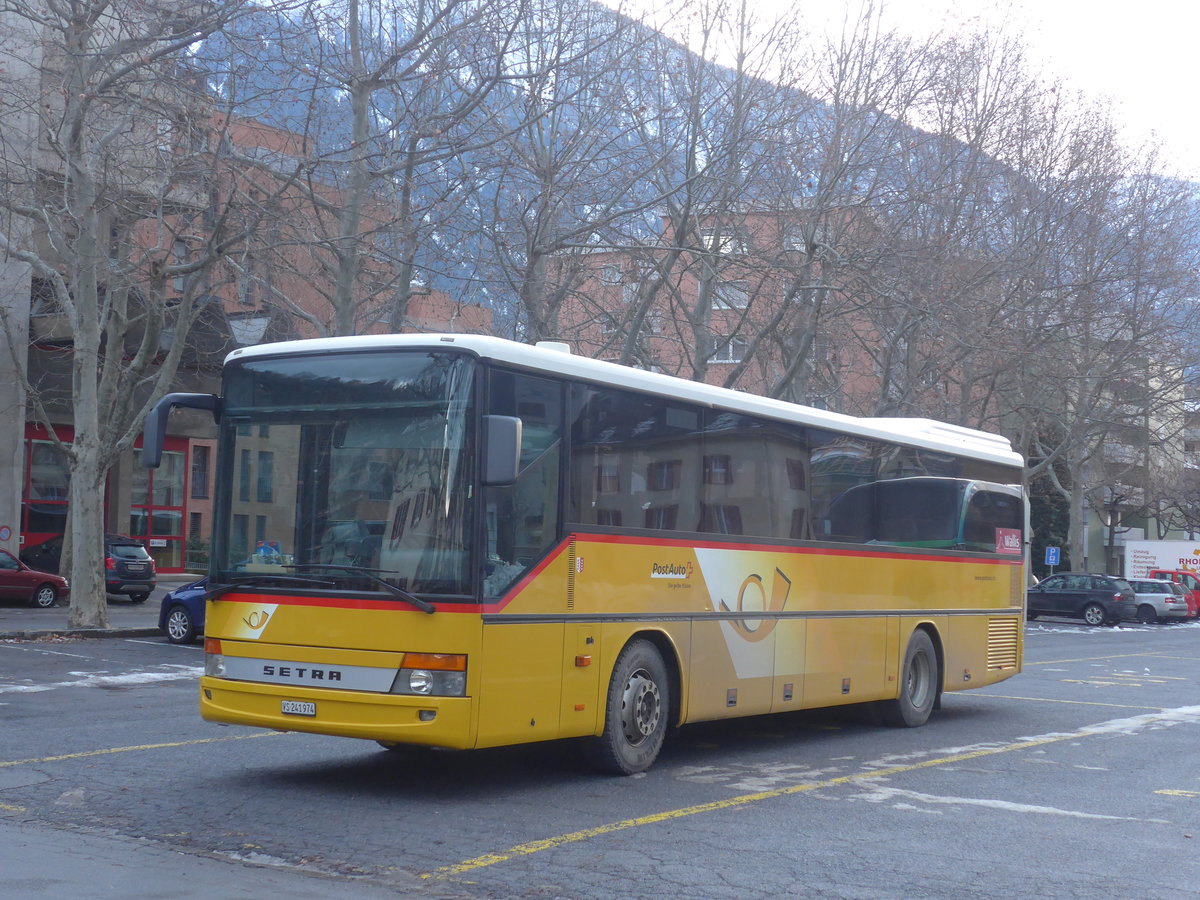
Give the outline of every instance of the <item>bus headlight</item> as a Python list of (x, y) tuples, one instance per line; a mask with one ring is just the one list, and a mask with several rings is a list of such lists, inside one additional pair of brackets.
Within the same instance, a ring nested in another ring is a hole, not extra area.
[(465, 696), (466, 684), (466, 656), (455, 654), (406, 653), (403, 666), (399, 669), (389, 692), (396, 694), (426, 696)]
[(410, 692), (417, 694), (431, 694), (433, 690), (433, 674), (429, 670), (416, 669), (409, 670), (408, 685)]
[(205, 675), (211, 677), (225, 677), (225, 662), (223, 654), (210, 653), (205, 654)]

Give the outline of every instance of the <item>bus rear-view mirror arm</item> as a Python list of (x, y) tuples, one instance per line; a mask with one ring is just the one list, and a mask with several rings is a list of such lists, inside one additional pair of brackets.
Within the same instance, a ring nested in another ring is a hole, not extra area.
[(484, 426), (486, 446), (486, 456), (484, 463), (483, 481), (486, 486), (501, 486), (513, 484), (517, 479), (519, 469), (522, 434), (522, 421), (518, 417), (495, 415), (485, 415)]
[(171, 393), (166, 395), (155, 405), (147, 416), (143, 431), (142, 465), (147, 468), (157, 468), (160, 463), (166, 436), (167, 422), (171, 410), (175, 408), (186, 408), (208, 410), (212, 412), (215, 421), (219, 418), (220, 398), (213, 394), (191, 393)]

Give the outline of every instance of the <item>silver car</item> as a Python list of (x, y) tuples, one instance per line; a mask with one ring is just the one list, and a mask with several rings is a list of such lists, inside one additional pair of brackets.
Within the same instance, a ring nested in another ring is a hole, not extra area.
[(1168, 580), (1156, 579), (1128, 579), (1135, 592), (1137, 620), (1145, 624), (1186, 619), (1188, 612), (1187, 596), (1183, 587)]

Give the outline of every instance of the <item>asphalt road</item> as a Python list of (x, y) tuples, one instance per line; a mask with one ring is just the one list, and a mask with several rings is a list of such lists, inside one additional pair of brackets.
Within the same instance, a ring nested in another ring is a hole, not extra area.
[(567, 742), (466, 753), (388, 753), (367, 742), (212, 726), (196, 716), (195, 679), (203, 657), (197, 647), (175, 647), (156, 637), (0, 643), (0, 893), (101, 897), (376, 896), (491, 898), (754, 898), (1193, 897), (1200, 889), (1200, 625), (1097, 628), (1041, 619), (1027, 627), (1026, 672), (998, 686), (951, 695), (924, 729), (882, 728), (865, 710), (849, 709), (700, 725), (683, 729), (649, 773), (631, 778), (598, 777), (585, 769)]

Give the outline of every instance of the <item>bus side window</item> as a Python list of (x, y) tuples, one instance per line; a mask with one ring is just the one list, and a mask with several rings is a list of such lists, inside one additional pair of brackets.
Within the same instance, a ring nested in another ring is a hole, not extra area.
[(562, 386), (559, 382), (497, 370), (492, 373), (489, 388), (489, 413), (496, 415), (516, 416), (522, 420), (522, 439), (519, 476), (513, 485), (487, 488), (486, 501), (487, 548), (484, 583), (486, 596), (498, 596), (537, 561), (556, 540), (558, 529), (558, 501), (562, 427)]
[[(612, 389), (575, 387), (572, 398), (570, 520), (585, 525), (673, 531), (694, 531), (701, 516), (699, 498), (704, 474), (699, 437), (701, 410), (665, 400)], [(721, 527), (736, 528), (733, 511), (723, 510), (715, 515), (724, 516)], [(725, 462), (709, 460), (713, 472)]]
[(1023, 503), (1019, 497), (988, 490), (979, 490), (970, 498), (965, 515), (963, 533), (964, 549), (994, 553), (997, 549), (997, 535), (999, 529), (1015, 530), (1019, 532), (1023, 530)]

